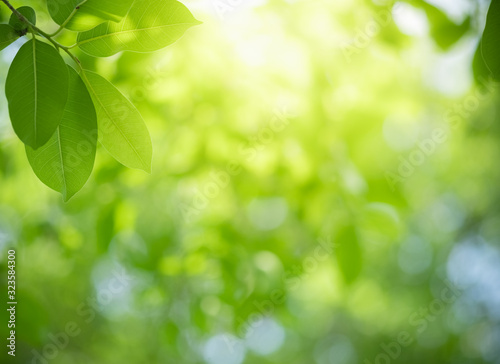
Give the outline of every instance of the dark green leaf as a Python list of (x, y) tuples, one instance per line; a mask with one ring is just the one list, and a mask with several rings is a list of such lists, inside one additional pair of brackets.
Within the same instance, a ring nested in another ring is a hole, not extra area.
[(136, 0), (125, 18), (119, 23), (108, 22), (99, 25), (93, 29), (79, 34), (77, 40), (79, 47), (85, 52), (93, 56), (102, 57), (110, 56), (122, 51), (148, 52), (157, 50), (167, 46), (181, 37), (187, 29), (195, 25), (200, 24), (183, 4), (176, 1), (152, 0)]
[(443, 50), (447, 50), (455, 44), (468, 32), (470, 28), (471, 18), (467, 17), (461, 24), (457, 25), (449, 20), (448, 19), (439, 23), (434, 23), (431, 29), (431, 34), (434, 40), (439, 47)]
[(43, 183), (62, 194), (65, 201), (69, 199), (84, 186), (92, 171), (96, 152), (97, 134), (97, 119), (92, 100), (85, 85), (76, 71), (68, 65), (69, 73), (69, 91), (68, 98), (60, 124), (49, 142), (35, 151), (27, 145), (26, 150), (28, 159), (35, 173)]
[(129, 100), (124, 96), (108, 81), (99, 75), (89, 71), (84, 71), (83, 74), (96, 109), (99, 132), (99, 141), (114, 158), (127, 167), (141, 169), (149, 173), (151, 169), (152, 147), (151, 139), (147, 128), (139, 112)]
[(36, 149), (45, 144), (52, 136), (60, 122), (66, 102), (68, 93), (68, 73), (66, 65), (59, 53), (52, 47), (38, 40), (30, 40), (22, 46), (11, 64), (7, 77), (5, 89), (9, 107), (9, 113), (14, 130), (20, 139), (26, 144)]
[(108, 20), (118, 22), (126, 14), (134, 0), (89, 0), (85, 1), (81, 0), (47, 0), (48, 10), (53, 20), (60, 25), (64, 25), (68, 30), (81, 31), (90, 29), (103, 22)]
[(19, 38), (19, 36), (16, 32), (13, 27), (7, 24), (0, 24), (0, 50), (2, 50)]
[(470, 17), (466, 18), (461, 24), (455, 24), (443, 11), (423, 0), (416, 1), (407, 1), (411, 4), (421, 8), (425, 11), (430, 24), (430, 34), (437, 45), (443, 50), (447, 50), (463, 37), (465, 33), (469, 30), (471, 21)]
[(473, 70), (474, 78), (478, 83), (484, 83), (484, 82), (491, 74), (491, 73), (482, 56), (481, 43), (479, 43), (476, 49), (473, 59), (472, 66)]
[[(34, 25), (36, 24), (36, 15), (34, 9), (28, 6), (25, 6), (17, 8), (17, 11), (23, 15), (28, 21)], [(16, 14), (11, 14), (10, 21), (9, 19), (9, 24), (18, 32), (22, 32), (27, 29), (28, 25), (20, 20)]]
[(490, 6), (484, 31), (480, 45), (481, 55), (485, 66), (488, 70), (491, 76), (496, 80), (500, 80), (500, 1), (496, 0), (493, 0)]

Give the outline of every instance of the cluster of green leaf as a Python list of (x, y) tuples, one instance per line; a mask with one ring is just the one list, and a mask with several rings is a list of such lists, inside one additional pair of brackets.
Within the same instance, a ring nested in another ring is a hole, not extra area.
[[(179, 39), (189, 27), (200, 24), (184, 5), (174, 0), (47, 0), (48, 13), (60, 27), (54, 34), (48, 34), (37, 27), (35, 11), (30, 7), (24, 6), (16, 9), (6, 0), (1, 0), (13, 11), (8, 24), (0, 24), (0, 51), (20, 37), (30, 34), (31, 38), (20, 48), (9, 69), (5, 89), (12, 126), (18, 137), (26, 146), (26, 153), (33, 170), (42, 182), (51, 188), (62, 193), (64, 200), (68, 200), (83, 187), (92, 172), (96, 151), (97, 140), (118, 161), (128, 167), (151, 171), (152, 146), (149, 132), (141, 115), (130, 101), (114, 86), (103, 77), (86, 69), (70, 49), (77, 47), (92, 57), (107, 57), (122, 51), (151, 52), (165, 47)], [(78, 32), (76, 44), (67, 47), (53, 39), (64, 30)], [(77, 70), (66, 64), (60, 51), (67, 53), (75, 63)]]

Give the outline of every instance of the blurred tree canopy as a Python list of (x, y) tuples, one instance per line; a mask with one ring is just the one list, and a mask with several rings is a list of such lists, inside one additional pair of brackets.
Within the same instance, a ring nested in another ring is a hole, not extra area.
[[(151, 175), (119, 165), (99, 144), (93, 174), (82, 190), (66, 203), (32, 174), (23, 147), (12, 130), (3, 92), (0, 99), (0, 245), (2, 249), (2, 292), (6, 292), (7, 249), (16, 249), (17, 295), (16, 362), (23, 363), (207, 363), (211, 364), (270, 363), (364, 364), (413, 363), (500, 364), (500, 252), (499, 173), (500, 143), (499, 102), (494, 79), (498, 79), (498, 1), (462, 1), (303, 0), (185, 0), (185, 4), (202, 23), (170, 47), (150, 54), (123, 52), (108, 58), (96, 58), (74, 51), (87, 68), (106, 77), (138, 107), (149, 129), (154, 145)], [(18, 0), (14, 6), (29, 5), (37, 11), (37, 24), (56, 31), (44, 1)], [(0, 84), (4, 87), (8, 65), (25, 40), (20, 39), (0, 53)], [(62, 34), (58, 41), (71, 45), (75, 34)], [(10, 14), (0, 6), (0, 21), (6, 22)], [(6, 333), (7, 312), (2, 309), (1, 324)]]

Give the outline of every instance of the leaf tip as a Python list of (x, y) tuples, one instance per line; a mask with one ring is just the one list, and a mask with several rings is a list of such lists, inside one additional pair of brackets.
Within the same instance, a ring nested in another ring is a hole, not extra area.
[(151, 164), (147, 165), (146, 165), (140, 169), (142, 170), (148, 174), (151, 175), (152, 173), (152, 165)]
[(63, 189), (63, 191), (61, 192), (63, 200), (64, 203), (68, 203), (69, 201), (78, 191), (68, 192), (67, 189)]

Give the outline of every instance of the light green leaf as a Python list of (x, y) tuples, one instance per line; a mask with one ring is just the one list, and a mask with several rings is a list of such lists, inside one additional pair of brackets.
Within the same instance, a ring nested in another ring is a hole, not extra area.
[(65, 62), (57, 51), (49, 45), (38, 40), (30, 40), (20, 48), (11, 65), (7, 76), (5, 89), (8, 102), (10, 118), (15, 132), (24, 143), (36, 149), (45, 144), (54, 133), (61, 119), (68, 94), (68, 72)]
[(134, 0), (47, 0), (47, 4), (49, 12), (52, 18), (57, 24), (62, 25), (69, 30), (80, 31), (88, 30), (103, 22), (108, 20), (118, 22), (126, 14)]
[(19, 38), (19, 36), (15, 31), (13, 27), (7, 24), (0, 24), (0, 50), (2, 50)]
[(99, 141), (114, 158), (127, 167), (141, 169), (149, 173), (151, 172), (152, 146), (150, 135), (141, 115), (131, 102), (123, 95), (108, 81), (96, 73), (84, 70), (82, 74), (92, 98), (96, 109), (97, 115), (99, 134)]
[(35, 173), (43, 183), (62, 194), (65, 201), (69, 199), (84, 186), (92, 171), (95, 158), (97, 138), (97, 119), (94, 105), (85, 85), (76, 71), (68, 65), (69, 75), (69, 89), (68, 98), (60, 124), (48, 143), (36, 150), (26, 145), (27, 157)]
[(174, 42), (182, 36), (187, 29), (200, 23), (183, 4), (173, 0), (136, 0), (130, 10), (120, 23), (113, 23), (109, 22), (101, 24), (91, 30), (78, 34), (77, 43), (83, 51), (93, 56), (102, 57), (110, 56), (122, 51), (149, 52), (163, 48)]
[(355, 226), (350, 225), (341, 229), (337, 235), (336, 240), (338, 247), (336, 251), (336, 256), (340, 271), (346, 283), (349, 284), (353, 283), (357, 278), (361, 272), (363, 263), (361, 247), (359, 243), (358, 236)]
[[(36, 15), (34, 9), (28, 6), (23, 6), (16, 9), (19, 13), (20, 13), (30, 22), (34, 25), (36, 25)], [(9, 21), (9, 24), (18, 32), (22, 32), (26, 30), (27, 28), (27, 24), (21, 21), (16, 14), (11, 14)]]

